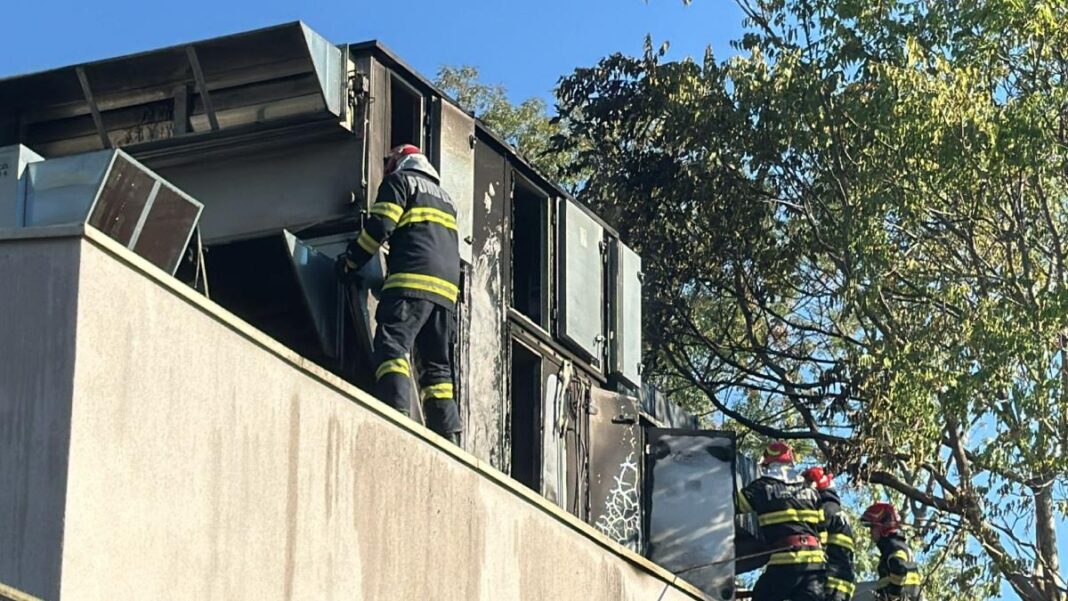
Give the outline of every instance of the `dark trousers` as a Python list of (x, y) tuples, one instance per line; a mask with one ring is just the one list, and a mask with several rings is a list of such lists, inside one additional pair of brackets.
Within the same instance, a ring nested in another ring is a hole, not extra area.
[(825, 576), (823, 571), (801, 571), (791, 566), (769, 566), (761, 576), (753, 590), (753, 601), (823, 601), (823, 580)]
[(412, 405), (411, 367), (407, 359), (414, 347), (419, 363), (419, 381), (427, 427), (442, 436), (460, 432), (461, 426), (453, 389), (453, 370), (451, 348), (456, 316), (453, 311), (427, 300), (393, 297), (383, 297), (376, 311), (377, 327), (374, 340), (374, 357), (376, 364), (376, 394), (380, 400), (409, 415)]

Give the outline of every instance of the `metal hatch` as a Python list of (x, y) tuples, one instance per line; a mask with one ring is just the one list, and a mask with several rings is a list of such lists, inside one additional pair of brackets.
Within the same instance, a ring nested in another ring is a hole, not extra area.
[(105, 148), (132, 146), (175, 138), (198, 137), (222, 130), (247, 130), (284, 123), (323, 121), (336, 126), (347, 119), (347, 59), (341, 50), (299, 21), (265, 29), (0, 80), (0, 144), (23, 143), (48, 158)]
[(640, 474), (642, 457), (641, 433), (636, 399), (593, 387), (591, 394), (590, 423), (590, 481), (589, 486), (590, 508), (590, 522), (599, 530), (620, 544), (639, 552), (641, 546), (641, 481)]
[(174, 274), (199, 220), (204, 206), (120, 150), (109, 150), (31, 163), (26, 170), (21, 226), (29, 227), (79, 223), (86, 223), (107, 235), (170, 274)]
[(611, 371), (637, 388), (641, 388), (642, 334), (642, 288), (641, 257), (616, 238), (613, 244), (613, 289), (614, 293), (612, 317), (612, 333), (610, 346), (611, 364)]
[(475, 128), (474, 118), (448, 101), (440, 98), (435, 98), (434, 117), (437, 127), (434, 133), (435, 137), (432, 148), (432, 159), (440, 174), (442, 188), (449, 194), (456, 206), (461, 259), (470, 264), (472, 260), (472, 220), (474, 193), (474, 160)]
[(341, 316), (342, 308), (340, 283), (334, 268), (334, 259), (299, 240), (289, 231), (283, 230), (283, 235), (293, 270), (299, 284), (304, 303), (318, 336), (320, 346), (324, 355), (331, 358), (339, 358), (342, 337), (341, 328)]
[(735, 437), (733, 432), (647, 428), (646, 433), (648, 441), (645, 478), (646, 485), (648, 558), (700, 589), (717, 601), (728, 601), (734, 598)]
[(604, 308), (602, 245), (604, 234), (603, 228), (574, 201), (566, 198), (562, 203), (562, 222), (563, 240), (561, 251), (561, 282), (560, 333), (565, 340), (600, 365), (604, 335)]

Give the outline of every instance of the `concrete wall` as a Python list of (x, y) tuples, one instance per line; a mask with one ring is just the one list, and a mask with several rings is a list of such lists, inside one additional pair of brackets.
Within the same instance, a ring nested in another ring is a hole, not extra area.
[[(0, 396), (0, 415), (14, 417), (29, 434), (0, 436), (0, 449), (33, 447), (17, 461), (0, 460), (0, 483), (13, 483), (17, 491), (0, 490), (0, 510), (37, 489), (45, 507), (65, 507), (59, 587), (63, 601), (129, 598), (162, 599), (350, 599), (521, 600), (560, 599), (657, 601), (702, 598), (695, 589), (610, 541), (478, 461), (283, 348), (91, 230), (86, 239), (49, 242), (48, 260), (65, 265), (46, 278), (67, 293), (66, 309), (77, 308), (77, 331), (69, 319), (51, 327), (52, 335), (75, 341), (72, 403), (65, 406), (62, 392), (35, 392), (21, 404)], [(55, 599), (57, 549), (51, 536), (38, 571), (8, 567), (20, 550), (0, 541), (0, 580), (48, 599)], [(7, 302), (3, 307), (14, 312), (14, 327), (0, 328), (0, 344), (29, 339), (46, 318), (40, 302)], [(47, 347), (22, 365), (26, 382), (48, 379), (58, 356), (69, 371), (70, 360), (59, 347)], [(47, 472), (44, 482), (28, 488), (19, 481), (41, 457), (66, 457), (64, 428), (69, 430), (69, 466)], [(22, 425), (26, 403), (55, 398), (51, 421)], [(17, 260), (0, 261), (0, 282), (23, 269)]]
[(0, 240), (0, 423), (0, 581), (45, 598), (55, 598), (59, 592), (61, 546), (75, 349), (78, 269), (81, 242), (75, 237), (10, 239)]

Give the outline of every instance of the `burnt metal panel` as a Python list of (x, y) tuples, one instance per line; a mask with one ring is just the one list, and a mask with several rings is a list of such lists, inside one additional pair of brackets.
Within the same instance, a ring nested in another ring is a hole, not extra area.
[(120, 243), (129, 246), (138, 227), (142, 215), (148, 213), (145, 209), (158, 192), (159, 181), (121, 156), (116, 156), (100, 191), (95, 204), (88, 218), (88, 224), (99, 230)]
[(112, 146), (126, 146), (178, 138), (188, 139), (222, 129), (271, 127), (284, 121), (332, 121), (336, 129), (348, 128), (345, 111), (347, 100), (346, 58), (339, 49), (299, 22), (220, 38), (0, 80), (0, 143), (23, 142), (49, 158)]
[(469, 392), (467, 405), (460, 408), (464, 423), (464, 446), (467, 451), (507, 473), (510, 450), (504, 432), (507, 417), (506, 364), (507, 351), (506, 312), (504, 269), (507, 264), (507, 247), (504, 228), (507, 192), (505, 158), (485, 145), (476, 145), (475, 186), (476, 201), (473, 205), (474, 240), (472, 262), (466, 288), (470, 294), (467, 338), (469, 345), (470, 367), (459, 375)]
[(541, 494), (549, 501), (566, 509), (568, 500), (567, 471), (566, 417), (567, 389), (571, 379), (572, 368), (569, 364), (561, 364), (545, 358), (543, 364), (544, 383), (543, 389), (541, 445), (542, 453)]
[(642, 349), (642, 290), (641, 257), (618, 239), (614, 239), (612, 244), (613, 254), (613, 272), (612, 333), (610, 347), (611, 371), (635, 387), (641, 387)]
[(602, 250), (603, 228), (574, 201), (566, 198), (562, 204), (562, 235), (560, 273), (560, 333), (563, 339), (594, 360), (598, 366), (601, 362), (604, 338), (604, 290)]
[(165, 185), (160, 185), (150, 208), (142, 218), (142, 226), (138, 236), (133, 242), (133, 251), (166, 270), (173, 273), (181, 261), (183, 252), (188, 245), (194, 229), (202, 210), (202, 205), (192, 203), (184, 196)]
[(432, 134), (435, 138), (433, 159), (440, 173), (442, 186), (456, 204), (461, 259), (469, 263), (472, 262), (472, 214), (475, 191), (474, 192), (475, 129), (474, 118), (447, 100), (435, 98), (435, 118), (436, 130)]
[(648, 447), (645, 476), (646, 496), (646, 522), (649, 558), (697, 587), (717, 601), (727, 601), (734, 598), (734, 556), (735, 438), (732, 432), (682, 430), (649, 428), (646, 432)]
[(350, 217), (356, 212), (351, 200), (362, 187), (363, 143), (358, 137), (297, 141), (288, 146), (250, 150), (244, 154), (221, 157), (191, 158), (180, 164), (164, 165), (155, 168), (167, 179), (205, 204), (206, 209), (201, 225), (205, 242), (211, 244), (272, 233), (285, 229), (296, 231), (303, 227), (332, 219)]
[(593, 387), (591, 394), (590, 421), (590, 481), (589, 485), (590, 507), (589, 521), (602, 532), (620, 544), (637, 551), (641, 550), (641, 489), (642, 435), (638, 418), (637, 399)]
[(367, 180), (365, 203), (368, 208), (373, 203), (375, 196), (384, 176), (384, 168), (383, 159), (389, 151), (390, 121), (390, 76), (388, 71), (378, 60), (370, 60), (370, 101), (368, 115), (367, 152)]

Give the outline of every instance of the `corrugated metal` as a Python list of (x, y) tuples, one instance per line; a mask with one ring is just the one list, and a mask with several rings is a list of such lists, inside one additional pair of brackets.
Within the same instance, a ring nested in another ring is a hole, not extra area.
[(638, 420), (637, 399), (595, 388), (591, 392), (590, 436), (590, 482), (589, 486), (590, 504), (590, 523), (617, 542), (636, 551), (641, 549), (641, 488), (642, 434)]
[(565, 198), (562, 204), (562, 227), (563, 231), (560, 286), (562, 301), (560, 309), (561, 336), (599, 364), (604, 348), (604, 289), (602, 252), (603, 228), (575, 202)]
[(646, 459), (648, 557), (696, 586), (717, 601), (727, 601), (734, 598), (734, 477), (735, 438), (732, 432), (696, 431), (651, 428), (647, 430), (649, 452)]

